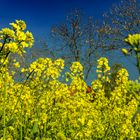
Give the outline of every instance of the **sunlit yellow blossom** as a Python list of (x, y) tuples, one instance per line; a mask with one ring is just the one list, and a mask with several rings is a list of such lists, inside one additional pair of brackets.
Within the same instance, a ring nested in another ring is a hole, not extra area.
[(15, 35), (14, 31), (8, 28), (3, 28), (0, 32), (0, 36), (1, 34), (4, 38), (7, 37), (14, 38), (15, 36)]
[(127, 53), (128, 55), (128, 50), (124, 48), (122, 49), (122, 53), (126, 55)]
[(73, 62), (71, 68), (70, 66), (70, 70), (74, 73), (81, 72), (83, 71), (83, 66), (78, 62)]
[[(108, 66), (108, 62), (107, 58), (102, 57), (102, 59), (101, 57), (98, 61), (98, 65), (97, 68), (102, 68), (102, 72), (106, 72), (110, 70), (110, 67)], [(99, 71), (98, 70), (98, 72), (99, 72)]]
[(14, 30), (20, 30), (20, 27), (15, 23), (10, 23), (10, 24)]
[(21, 30), (25, 30), (26, 28), (26, 23), (22, 20), (16, 20), (17, 25), (19, 26)]
[(32, 44), (33, 46), (34, 40), (33, 36), (31, 32), (27, 31), (25, 34), (26, 36), (26, 40), (29, 44), (31, 48)]
[(6, 48), (4, 49), (8, 49), (7, 50), (14, 53), (17, 52), (18, 47), (17, 43), (13, 42), (9, 42), (11, 43), (6, 43), (4, 47)]
[(131, 35), (132, 34), (128, 35), (128, 36), (129, 37), (125, 38), (125, 42), (126, 42), (132, 46), (135, 47), (140, 45), (140, 34), (135, 34)]
[(26, 39), (26, 34), (25, 33), (21, 31), (17, 31), (16, 36), (17, 36), (17, 40), (20, 42), (21, 41), (25, 41)]
[(20, 66), (19, 62), (15, 62), (17, 63), (14, 63), (14, 66), (17, 68), (21, 67)]
[(117, 74), (116, 84), (117, 82), (117, 84), (126, 83), (128, 81), (128, 77), (129, 75), (126, 69), (122, 68), (124, 69), (119, 70)]
[(14, 30), (25, 30), (26, 28), (26, 23), (22, 20), (16, 20), (15, 24), (14, 22), (12, 23), (10, 23), (10, 24)]

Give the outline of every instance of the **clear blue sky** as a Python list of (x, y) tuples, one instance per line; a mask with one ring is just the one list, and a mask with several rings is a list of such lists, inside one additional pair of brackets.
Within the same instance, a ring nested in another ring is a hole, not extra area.
[(118, 1), (119, 0), (0, 0), (0, 25), (1, 27), (9, 25), (8, 24), (8, 23), (13, 21), (16, 19), (21, 19), (26, 21), (28, 29), (32, 31), (35, 36), (39, 35), (38, 34), (42, 36), (47, 35), (50, 30), (50, 27), (53, 25), (63, 21), (65, 17), (72, 9), (77, 8), (81, 9), (84, 13), (85, 15), (92, 16), (99, 19), (101, 18), (103, 13), (109, 9), (112, 5), (114, 3)]
[[(48, 35), (52, 26), (60, 23), (64, 21), (65, 21), (65, 16), (73, 9), (77, 8), (82, 10), (83, 11), (85, 15), (94, 17), (94, 19), (102, 19), (102, 14), (110, 9), (114, 3), (118, 3), (122, 0), (0, 0), (0, 28), (7, 27), (8, 27), (10, 22), (12, 22), (16, 19), (20, 19), (24, 20), (27, 24), (27, 29), (31, 31), (36, 39), (39, 37), (45, 37), (48, 43)], [(117, 62), (122, 62), (126, 68), (130, 71), (128, 72), (133, 73), (135, 74), (131, 74), (131, 78), (135, 79), (137, 75), (137, 73), (135, 67), (130, 64), (128, 59), (127, 58), (124, 62), (124, 59), (119, 59), (116, 57), (112, 63)]]

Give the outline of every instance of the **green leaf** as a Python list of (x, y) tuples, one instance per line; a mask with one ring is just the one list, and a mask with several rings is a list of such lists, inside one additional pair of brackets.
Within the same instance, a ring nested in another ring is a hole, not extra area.
[(33, 127), (32, 131), (33, 135), (34, 133), (38, 133), (39, 130), (38, 125), (36, 122)]
[(15, 121), (17, 119), (13, 118), (6, 123), (6, 127), (8, 127), (12, 125)]

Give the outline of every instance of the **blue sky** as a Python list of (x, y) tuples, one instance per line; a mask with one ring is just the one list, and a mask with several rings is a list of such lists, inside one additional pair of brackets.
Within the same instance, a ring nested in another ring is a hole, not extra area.
[[(40, 37), (46, 38), (45, 39), (49, 42), (48, 37), (52, 26), (63, 22), (64, 21), (66, 16), (71, 10), (76, 8), (81, 9), (84, 13), (85, 16), (93, 16), (95, 20), (96, 19), (102, 20), (102, 16), (104, 12), (106, 12), (111, 8), (114, 3), (118, 3), (122, 0), (0, 0), (0, 28), (7, 27), (8, 27), (10, 22), (12, 22), (17, 19), (21, 19), (25, 21), (27, 24), (27, 29), (31, 31), (36, 39)], [(136, 74), (131, 74), (131, 78), (135, 79), (137, 75), (138, 75), (135, 67), (130, 63), (129, 64), (129, 59), (122, 58), (122, 56), (119, 57), (114, 55), (114, 61), (111, 61), (111, 63), (117, 62), (123, 63), (129, 71), (130, 73), (134, 73)]]
[(9, 25), (8, 24), (8, 23), (13, 21), (16, 19), (21, 19), (26, 21), (28, 29), (32, 31), (35, 36), (47, 36), (51, 26), (60, 22), (64, 22), (65, 17), (72, 9), (77, 8), (81, 9), (84, 13), (84, 14), (88, 16), (92, 16), (97, 19), (101, 19), (104, 12), (108, 10), (108, 8), (112, 6), (112, 4), (118, 1), (119, 0), (1, 0), (0, 9), (0, 25), (1, 27)]

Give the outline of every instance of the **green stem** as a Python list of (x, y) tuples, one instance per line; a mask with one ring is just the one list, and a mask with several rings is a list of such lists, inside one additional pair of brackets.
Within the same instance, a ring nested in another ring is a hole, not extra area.
[[(20, 140), (22, 140), (22, 124), (21, 124), (21, 127), (20, 127)], [(21, 122), (22, 123), (22, 122)]]
[(4, 82), (4, 126), (3, 139), (6, 140), (6, 105), (7, 91), (7, 83), (6, 78), (7, 80), (6, 73), (5, 75), (4, 79), (5, 77)]
[(135, 52), (137, 64), (138, 72), (139, 70), (139, 76), (140, 74), (140, 56), (138, 52)]
[[(26, 84), (26, 83), (34, 71), (34, 70), (31, 72), (30, 72), (25, 81), (23, 84), (22, 89), (20, 92), (20, 95), (19, 95), (16, 103), (14, 107), (14, 109), (15, 110), (20, 100), (22, 93), (24, 89), (24, 87)], [(14, 112), (14, 111), (13, 112), (11, 115), (13, 118)]]
[(4, 41), (0, 50), (1, 53), (5, 45), (7, 37), (4, 39)]
[(23, 134), (23, 126), (22, 128), (23, 118), (22, 111), (25, 111), (23, 110), (22, 99), (20, 99), (21, 101), (21, 120), (20, 133), (20, 140), (22, 140)]

